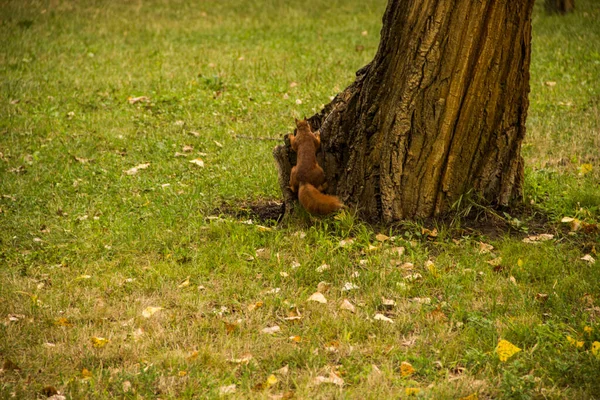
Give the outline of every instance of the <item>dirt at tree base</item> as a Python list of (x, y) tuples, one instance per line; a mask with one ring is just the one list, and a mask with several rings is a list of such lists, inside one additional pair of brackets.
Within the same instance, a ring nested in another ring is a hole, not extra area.
[[(447, 239), (460, 239), (464, 237), (479, 237), (483, 240), (492, 240), (508, 237), (519, 240), (529, 236), (544, 233), (550, 233), (563, 240), (567, 240), (587, 253), (598, 251), (596, 244), (600, 241), (600, 229), (596, 224), (589, 232), (581, 231), (571, 236), (568, 224), (553, 223), (551, 218), (541, 210), (533, 206), (523, 205), (509, 209), (505, 208), (479, 207), (473, 209), (466, 215), (458, 217), (447, 214), (443, 217), (431, 218), (419, 221), (417, 225), (413, 222), (405, 221), (399, 222), (388, 225), (370, 225), (374, 231), (387, 232), (391, 231), (394, 235), (403, 236), (407, 231), (413, 235), (420, 234), (422, 240), (434, 244), (438, 239), (419, 232), (416, 226), (420, 226), (431, 231), (436, 228), (439, 232), (444, 228)], [(215, 210), (214, 214), (227, 215), (236, 218), (251, 219), (256, 223), (271, 225), (281, 223), (284, 219), (285, 214), (284, 203), (274, 199), (261, 199), (256, 201), (248, 201), (237, 203), (233, 205), (225, 203)], [(321, 217), (315, 217), (312, 223)]]

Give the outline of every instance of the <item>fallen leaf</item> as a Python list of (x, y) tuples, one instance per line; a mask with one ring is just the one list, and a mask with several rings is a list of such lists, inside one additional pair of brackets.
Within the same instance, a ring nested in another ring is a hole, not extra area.
[(405, 280), (409, 282), (417, 281), (422, 279), (422, 275), (419, 273), (414, 273), (416, 274), (411, 274), (404, 277)]
[(9, 359), (5, 359), (2, 365), (2, 370), (7, 371), (20, 371), (21, 369), (18, 365), (11, 360)]
[(159, 311), (163, 309), (162, 307), (158, 307), (148, 306), (142, 312), (142, 316), (146, 318), (149, 318), (154, 314)]
[(126, 171), (123, 172), (128, 175), (133, 175), (137, 174), (139, 170), (147, 169), (150, 165), (150, 163), (142, 163), (144, 164), (140, 164)]
[(239, 358), (232, 358), (226, 361), (236, 364), (247, 365), (249, 364), (249, 363), (253, 358), (252, 354), (248, 353), (245, 354), (244, 354)]
[(398, 267), (401, 269), (407, 271), (412, 271), (414, 268), (414, 264), (409, 262), (405, 262)]
[(389, 318), (382, 314), (378, 313), (374, 316), (375, 321), (376, 320), (378, 320), (386, 322), (391, 323), (393, 324), (394, 322), (393, 320)]
[(344, 380), (339, 376), (333, 372), (330, 372), (329, 376), (327, 377), (322, 376), (318, 376), (314, 379), (315, 384), (319, 385), (325, 383), (329, 383), (334, 384), (341, 387), (344, 385)]
[(416, 371), (412, 365), (408, 362), (405, 361), (401, 362), (400, 370), (402, 378), (403, 377), (407, 377), (413, 375)]
[(542, 293), (538, 293), (535, 295), (535, 299), (539, 301), (544, 302), (548, 299), (548, 294)]
[(185, 279), (185, 280), (178, 285), (178, 288), (184, 288), (189, 286), (190, 285), (189, 276)]
[(204, 163), (202, 159), (198, 158), (194, 159), (189, 161), (189, 162), (196, 165), (200, 167), (204, 167)]
[(505, 362), (511, 357), (515, 354), (521, 351), (521, 349), (506, 340), (503, 339), (499, 341), (497, 346), (495, 350), (501, 362)]
[(557, 84), (556, 83), (555, 81), (548, 81), (544, 82), (545, 85), (549, 87), (553, 87)]
[(289, 366), (286, 364), (285, 366), (275, 371), (274, 372), (274, 373), (279, 375), (284, 376), (288, 375), (289, 370)]
[(83, 368), (81, 374), (83, 378), (84, 379), (88, 379), (92, 378), (93, 375), (92, 372), (85, 368)]
[(431, 304), (431, 298), (428, 297), (424, 298), (414, 297), (416, 298), (412, 298), (411, 301), (421, 304)]
[(356, 312), (356, 308), (355, 307), (348, 299), (344, 299), (341, 303), (339, 308), (343, 310), (346, 310), (351, 312), (354, 313)]
[(405, 393), (407, 396), (411, 396), (416, 395), (419, 393), (420, 393), (421, 389), (418, 388), (408, 387), (406, 388), (405, 389)]
[(106, 345), (109, 341), (108, 339), (101, 337), (92, 337), (91, 340), (92, 344), (94, 348), (102, 348), (106, 346)]
[(222, 395), (232, 394), (236, 392), (237, 388), (236, 384), (230, 384), (232, 385), (225, 386), (221, 386), (219, 389), (219, 394)]
[(48, 397), (52, 397), (56, 395), (58, 395), (58, 390), (53, 386), (47, 386), (43, 387), (41, 392), (44, 396)]
[(290, 336), (289, 339), (290, 340), (295, 343), (300, 343), (302, 341), (301, 337), (296, 335), (297, 336)]
[(262, 307), (264, 303), (261, 301), (257, 301), (259, 302), (252, 303), (247, 306), (248, 311), (253, 311), (258, 308)]
[(589, 173), (593, 170), (593, 168), (592, 164), (583, 164), (579, 166), (579, 175), (581, 176), (585, 175)]
[(223, 148), (223, 145), (219, 142), (215, 140), (213, 140), (213, 141), (217, 147), (222, 148)]
[(391, 238), (388, 236), (380, 233), (375, 236), (375, 239), (381, 242), (383, 242), (388, 240)]
[(589, 254), (587, 254), (582, 257), (581, 256), (581, 260), (585, 261), (591, 264), (595, 263), (595, 259)]
[(73, 325), (68, 321), (68, 319), (64, 317), (60, 317), (62, 318), (57, 318), (54, 322), (55, 325), (59, 326), (63, 326), (65, 327)]
[(298, 86), (298, 83), (296, 82), (291, 82), (290, 85), (291, 88)]
[(281, 331), (281, 328), (277, 325), (271, 327), (267, 327), (261, 330), (260, 332), (266, 334), (271, 334), (271, 335)]
[(345, 247), (350, 245), (354, 243), (354, 239), (352, 238), (347, 238), (349, 239), (344, 239), (339, 242), (339, 247)]
[(343, 287), (342, 290), (343, 291), (347, 291), (356, 290), (360, 288), (360, 287), (355, 284), (350, 282), (346, 282)]
[(594, 356), (599, 357), (600, 357), (600, 342), (596, 341), (594, 341), (591, 346), (591, 351)]
[(137, 97), (128, 97), (128, 99), (127, 99), (130, 104), (135, 104), (139, 102), (149, 102), (149, 98), (146, 96), (141, 96)]
[(502, 257), (498, 257), (491, 260), (485, 262), (492, 266), (497, 266), (501, 265), (502, 261)]
[(479, 242), (479, 253), (483, 254), (491, 252), (494, 248), (495, 247), (491, 245), (483, 242)]
[(554, 238), (554, 234), (541, 234), (537, 235), (533, 235), (523, 239), (522, 241), (525, 243), (534, 243), (546, 241), (550, 240)]
[(316, 271), (320, 273), (324, 272), (325, 270), (329, 270), (330, 268), (330, 266), (329, 265), (324, 263), (320, 266), (316, 268)]
[(321, 292), (315, 292), (306, 300), (309, 301), (314, 301), (323, 304), (327, 303), (327, 300)]
[(396, 302), (392, 299), (387, 299), (383, 297), (382, 298), (382, 306), (388, 310), (393, 308), (396, 306)]
[(279, 381), (277, 377), (273, 374), (270, 374), (266, 381), (266, 387), (268, 388), (274, 385)]

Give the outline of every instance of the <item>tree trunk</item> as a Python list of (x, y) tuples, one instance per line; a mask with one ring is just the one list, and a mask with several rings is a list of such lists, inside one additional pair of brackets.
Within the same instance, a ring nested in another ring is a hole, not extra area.
[(573, 11), (575, 7), (575, 0), (545, 0), (545, 7), (548, 13), (556, 13), (565, 14)]
[[(348, 207), (357, 209), (362, 217), (370, 221), (392, 222), (403, 219), (435, 216), (446, 212), (452, 204), (471, 190), (493, 204), (504, 205), (522, 197), (523, 161), (520, 154), (528, 105), (532, 0), (513, 1), (509, 0), (390, 0), (384, 15), (379, 48), (373, 60), (358, 72), (356, 80), (321, 111), (309, 119), (313, 130), (321, 130), (321, 150), (317, 159), (325, 171), (330, 194), (335, 192)], [(289, 172), (294, 157), (287, 144), (274, 149), (287, 211), (292, 205), (293, 194), (288, 190)]]

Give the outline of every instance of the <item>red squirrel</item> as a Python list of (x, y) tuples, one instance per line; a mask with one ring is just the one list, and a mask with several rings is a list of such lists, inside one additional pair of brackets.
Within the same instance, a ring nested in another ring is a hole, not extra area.
[(313, 133), (307, 121), (296, 119), (297, 133), (289, 136), (292, 149), (297, 153), (297, 164), (291, 169), (290, 186), (291, 190), (295, 192), (298, 191), (298, 198), (303, 207), (309, 212), (313, 214), (325, 215), (343, 208), (344, 206), (337, 197), (321, 193), (327, 186), (323, 169), (318, 164), (316, 158), (316, 152), (320, 145), (320, 136), (319, 132)]

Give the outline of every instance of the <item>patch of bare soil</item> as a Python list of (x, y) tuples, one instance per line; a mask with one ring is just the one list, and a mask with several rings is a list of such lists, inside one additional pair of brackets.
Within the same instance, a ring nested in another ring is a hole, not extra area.
[(224, 204), (215, 211), (218, 214), (230, 215), (237, 218), (246, 218), (256, 220), (260, 222), (265, 222), (276, 223), (280, 222), (283, 217), (285, 209), (283, 202), (274, 200), (261, 200), (263, 199), (253, 202), (242, 201), (234, 204)]

